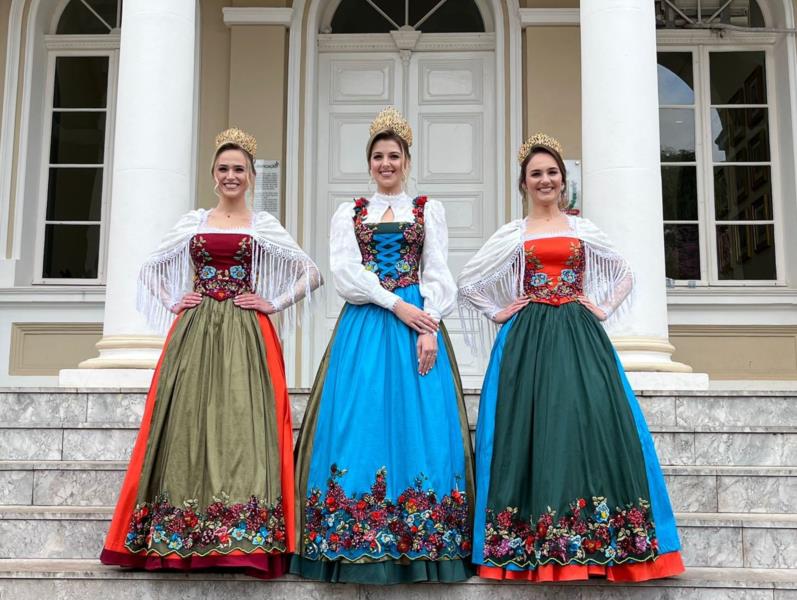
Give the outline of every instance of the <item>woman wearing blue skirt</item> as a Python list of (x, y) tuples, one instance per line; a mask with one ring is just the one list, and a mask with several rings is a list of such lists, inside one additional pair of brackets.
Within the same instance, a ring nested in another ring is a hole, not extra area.
[(456, 287), (447, 265), (447, 228), (442, 204), (422, 196), (413, 199), (402, 190), (409, 170), (412, 133), (408, 124), (394, 108), (383, 111), (372, 124), (366, 153), (371, 176), (377, 183), (377, 194), (341, 205), (331, 220), (330, 257), (336, 290), (346, 301), (312, 388), (297, 447), (297, 552), (290, 571), (313, 580), (384, 584), (424, 581), (460, 581), (467, 578), (471, 543), (470, 516), (474, 496), (471, 446), (460, 379), (452, 349), (441, 320), (456, 306)]

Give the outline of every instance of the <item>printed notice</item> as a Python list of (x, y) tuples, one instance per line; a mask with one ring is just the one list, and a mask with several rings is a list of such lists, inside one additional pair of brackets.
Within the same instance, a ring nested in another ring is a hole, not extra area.
[(255, 182), (254, 207), (254, 211), (267, 211), (279, 220), (281, 219), (280, 210), (280, 195), (281, 189), (280, 162), (277, 160), (259, 159), (255, 161), (255, 166), (257, 173)]

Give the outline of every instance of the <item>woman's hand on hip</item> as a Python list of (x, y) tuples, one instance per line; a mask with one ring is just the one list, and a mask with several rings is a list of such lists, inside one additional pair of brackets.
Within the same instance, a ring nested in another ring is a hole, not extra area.
[(409, 327), (420, 334), (429, 333), (436, 333), (438, 329), (438, 323), (429, 314), (409, 303), (402, 300), (398, 300), (393, 309), (394, 314), (404, 323)]
[(531, 299), (528, 297), (524, 297), (516, 300), (511, 304), (502, 310), (496, 313), (492, 318), (493, 321), (498, 324), (502, 324), (506, 322), (529, 303)]
[(578, 297), (578, 302), (581, 304), (591, 312), (601, 321), (605, 321), (608, 317), (608, 315), (586, 296), (583, 295)]
[(201, 303), (203, 296), (197, 292), (189, 292), (183, 296), (180, 300), (171, 307), (169, 310), (175, 314), (179, 314), (186, 309), (195, 307)]
[(244, 293), (233, 298), (233, 303), (240, 308), (247, 310), (255, 310), (267, 315), (276, 312), (275, 307), (269, 302), (257, 294), (249, 293)]
[(426, 333), (418, 336), (417, 346), (418, 364), (418, 371), (421, 376), (426, 375), (433, 367), (436, 361), (438, 349), (437, 337), (437, 333)]

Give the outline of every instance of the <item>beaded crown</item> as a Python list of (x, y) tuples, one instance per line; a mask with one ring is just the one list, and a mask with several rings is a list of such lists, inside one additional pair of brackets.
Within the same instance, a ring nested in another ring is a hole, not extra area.
[(518, 154), (518, 163), (522, 165), (523, 162), (532, 150), (536, 147), (543, 147), (557, 153), (561, 159), (564, 155), (563, 149), (558, 140), (544, 133), (536, 133), (525, 141), (520, 148)]
[(255, 156), (257, 149), (257, 140), (251, 135), (238, 128), (229, 128), (218, 134), (215, 140), (216, 149), (225, 144), (231, 143), (239, 146), (253, 157)]
[(413, 137), (412, 130), (409, 124), (406, 120), (396, 108), (392, 106), (388, 106), (378, 114), (370, 126), (369, 133), (372, 140), (378, 133), (386, 131), (392, 131), (405, 141), (408, 147), (412, 147)]

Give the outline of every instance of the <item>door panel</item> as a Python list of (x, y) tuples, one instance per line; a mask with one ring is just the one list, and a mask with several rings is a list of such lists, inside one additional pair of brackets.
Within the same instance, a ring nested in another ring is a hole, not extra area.
[[(313, 253), (325, 274), (329, 276), (328, 229), (331, 216), (341, 202), (373, 193), (375, 187), (369, 181), (365, 152), (369, 124), (374, 116), (387, 105), (395, 105), (408, 119), (414, 131), (413, 166), (408, 187), (409, 194), (423, 194), (441, 201), (445, 206), (449, 227), (450, 267), (454, 277), (497, 226), (498, 203), (494, 197), (496, 170), (495, 157), (494, 56), (492, 52), (414, 52), (404, 64), (397, 52), (367, 54), (319, 53), (317, 173), (313, 219)], [(313, 373), (324, 351), (343, 302), (335, 295), (333, 282), (328, 281), (323, 315), (315, 315), (310, 356)], [(446, 319), (466, 386), (480, 385), (485, 364), (466, 348), (458, 316), (455, 312)]]

